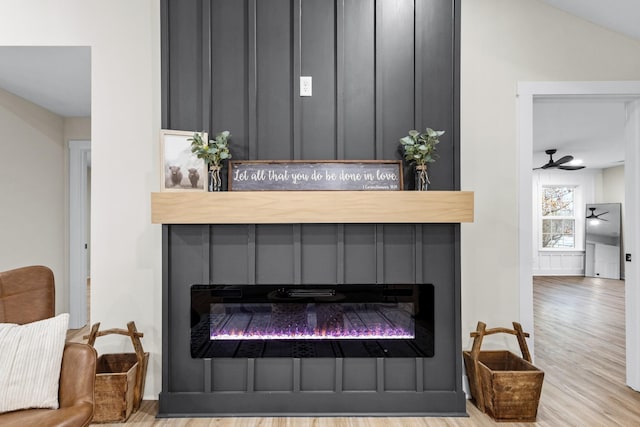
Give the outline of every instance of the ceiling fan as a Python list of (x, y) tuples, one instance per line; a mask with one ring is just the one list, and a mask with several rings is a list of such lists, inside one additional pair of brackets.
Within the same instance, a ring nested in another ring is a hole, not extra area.
[(596, 207), (589, 207), (590, 213), (587, 217), (586, 215), (586, 219), (598, 220), (605, 221), (609, 221), (607, 220), (599, 217), (608, 213), (608, 212), (609, 211), (598, 214), (595, 214)]
[(555, 168), (563, 170), (577, 170), (582, 169), (586, 166), (576, 166), (564, 165), (573, 160), (573, 156), (569, 155), (563, 157), (555, 161), (553, 160), (553, 156), (557, 150), (555, 149), (549, 149), (544, 151), (550, 158), (548, 162), (540, 167), (533, 169), (535, 170), (540, 169), (544, 169)]

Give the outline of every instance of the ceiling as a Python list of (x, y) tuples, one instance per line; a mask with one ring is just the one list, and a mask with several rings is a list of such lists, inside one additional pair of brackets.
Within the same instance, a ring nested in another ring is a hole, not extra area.
[(607, 168), (623, 164), (625, 153), (625, 134), (626, 112), (625, 105), (628, 99), (621, 97), (583, 97), (549, 98), (535, 98), (533, 105), (533, 166), (539, 167), (548, 162), (549, 157), (544, 151), (548, 149), (558, 149), (557, 153), (552, 157), (556, 160), (566, 155), (572, 155), (576, 159), (580, 159), (587, 168)]
[[(621, 165), (624, 160), (625, 143), (624, 136), (625, 114), (624, 105), (627, 100), (622, 98), (594, 98), (576, 97), (563, 99), (555, 98), (534, 100), (533, 163), (535, 168), (549, 161), (549, 156), (543, 152), (547, 149), (558, 149), (555, 160), (567, 155), (572, 155), (577, 159), (581, 159), (587, 168), (606, 168)], [(640, 40), (640, 0), (541, 0), (552, 6), (606, 28)]]
[(640, 1), (636, 0), (541, 0), (546, 3), (557, 8), (601, 26), (640, 40), (640, 25), (637, 24), (640, 20)]
[[(569, 154), (582, 159), (588, 168), (616, 166), (624, 157), (624, 148), (621, 121), (625, 116), (620, 114), (625, 100), (583, 99), (542, 99), (534, 103), (534, 165), (541, 165), (548, 160), (545, 149), (554, 148), (558, 150), (555, 159)], [(0, 87), (64, 117), (87, 117), (91, 115), (91, 47), (62, 47), (58, 46), (34, 47), (0, 47)], [(594, 23), (640, 40), (640, 0), (541, 0), (546, 3)]]
[(91, 47), (65, 46), (0, 46), (0, 88), (43, 107), (63, 117), (91, 117)]

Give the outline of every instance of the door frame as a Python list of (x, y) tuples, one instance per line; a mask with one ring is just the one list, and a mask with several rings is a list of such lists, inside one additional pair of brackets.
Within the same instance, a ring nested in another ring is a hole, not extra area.
[(72, 140), (68, 142), (69, 148), (69, 315), (69, 328), (75, 329), (85, 326), (89, 320), (87, 314), (87, 281), (89, 274), (88, 264), (89, 260), (89, 237), (88, 228), (90, 224), (90, 214), (88, 206), (89, 201), (88, 194), (89, 188), (88, 169), (90, 165), (91, 142), (87, 140)]
[[(519, 168), (518, 177), (518, 222), (519, 226), (518, 241), (520, 320), (525, 330), (534, 331), (533, 317), (532, 248), (533, 231), (532, 220), (532, 195), (533, 107), (534, 98), (541, 96), (626, 96), (640, 99), (640, 81), (565, 82), (517, 82), (517, 152)], [(640, 285), (637, 280), (640, 276), (637, 265), (628, 262), (625, 266), (626, 312), (626, 359), (627, 385), (636, 390), (640, 390), (640, 312)], [(629, 120), (626, 153), (625, 165), (632, 164), (636, 167), (625, 167), (625, 182), (639, 182), (640, 148), (640, 107), (635, 109)], [(640, 247), (639, 229), (628, 225), (639, 214), (638, 203), (640, 196), (640, 189), (631, 189), (632, 185), (625, 185), (625, 216), (629, 219), (625, 224), (625, 253), (633, 253), (635, 247)], [(532, 353), (536, 341), (532, 340)]]
[[(625, 228), (623, 238), (624, 253), (630, 256), (640, 247), (640, 228), (635, 220), (640, 213), (640, 188), (637, 184), (640, 180), (640, 100), (635, 100), (628, 105), (627, 127), (625, 159), (625, 166), (629, 163), (626, 159), (632, 160), (633, 167), (625, 167), (625, 173), (624, 178), (626, 183), (635, 183), (635, 185), (625, 185), (625, 204), (624, 208), (625, 222)], [(638, 253), (635, 253), (636, 263), (625, 261), (625, 282), (626, 286), (625, 305), (626, 327), (626, 349), (627, 383), (632, 389), (640, 391), (640, 307), (640, 269), (637, 262)]]

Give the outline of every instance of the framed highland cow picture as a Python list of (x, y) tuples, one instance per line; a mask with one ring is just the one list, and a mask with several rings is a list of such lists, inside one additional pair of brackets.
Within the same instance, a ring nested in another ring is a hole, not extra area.
[[(161, 157), (160, 161), (161, 169), (161, 191), (206, 191), (207, 173), (205, 162), (201, 159), (191, 152), (191, 144), (190, 140), (195, 132), (191, 131), (167, 130), (164, 129), (160, 131), (160, 151)], [(202, 133), (203, 140), (209, 137), (206, 133)]]

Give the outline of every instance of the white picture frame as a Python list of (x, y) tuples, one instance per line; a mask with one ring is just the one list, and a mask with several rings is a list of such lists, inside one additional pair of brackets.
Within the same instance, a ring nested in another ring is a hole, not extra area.
[[(199, 158), (191, 152), (191, 142), (188, 140), (193, 137), (195, 131), (186, 131), (162, 129), (160, 132), (160, 169), (161, 191), (207, 191), (207, 169), (204, 160)], [(203, 140), (207, 140), (208, 136), (207, 133), (202, 133)]]

